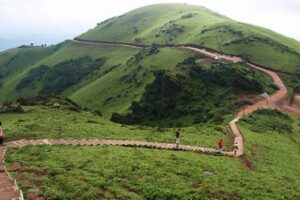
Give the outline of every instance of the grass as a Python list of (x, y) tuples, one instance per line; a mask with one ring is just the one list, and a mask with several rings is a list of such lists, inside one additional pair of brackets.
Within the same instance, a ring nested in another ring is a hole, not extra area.
[[(272, 95), (275, 91), (272, 78), (264, 73), (256, 71), (243, 64), (235, 64), (224, 62), (213, 64), (197, 64), (191, 61), (187, 64), (185, 60), (185, 64), (179, 64), (175, 69), (167, 70), (160, 70), (155, 72), (155, 79), (147, 86), (143, 95), (140, 101), (131, 103), (130, 112), (124, 115), (116, 113), (113, 114), (111, 120), (120, 123), (129, 124), (158, 125), (162, 127), (185, 126), (189, 126), (195, 124), (211, 122), (216, 123), (222, 123), (227, 115), (232, 115), (237, 112), (244, 106), (244, 102), (239, 101), (237, 95), (241, 93), (248, 93), (254, 95), (258, 95), (267, 92)], [(130, 80), (130, 77), (125, 78)]]
[[(109, 118), (113, 112), (120, 112), (122, 113), (127, 111), (133, 100), (139, 100), (144, 92), (145, 86), (153, 81), (154, 79), (153, 71), (160, 69), (171, 69), (175, 68), (177, 64), (181, 62), (187, 57), (194, 56), (193, 52), (179, 50), (172, 48), (162, 48), (159, 53), (151, 55), (148, 54), (148, 50), (144, 50), (141, 54), (135, 54), (141, 56), (141, 59), (136, 59), (133, 57), (125, 64), (117, 68), (112, 72), (96, 80), (95, 81), (72, 94), (70, 98), (82, 105), (92, 108), (101, 110), (106, 118)], [(132, 82), (125, 82), (121, 80), (127, 76), (132, 78)]]
[[(126, 113), (133, 101), (140, 101), (146, 86), (154, 80), (153, 71), (162, 69), (173, 70), (177, 64), (190, 57), (196, 56), (194, 52), (170, 48), (161, 48), (158, 53), (149, 54), (150, 48), (145, 50), (131, 49), (119, 46), (82, 44), (70, 41), (66, 41), (58, 45), (49, 47), (35, 47), (11, 49), (0, 54), (0, 103), (15, 100), (20, 97), (34, 96), (38, 94), (44, 86), (46, 81), (40, 81), (34, 86), (21, 90), (16, 90), (19, 83), (30, 75), (30, 70), (46, 65), (50, 67), (57, 66), (66, 61), (78, 59), (87, 56), (94, 60), (104, 58), (107, 62), (100, 68), (88, 74), (85, 78), (66, 88), (60, 94), (69, 97), (81, 105), (94, 109), (101, 110), (105, 118), (110, 118), (113, 112)], [(300, 47), (299, 42), (262, 28), (236, 22), (202, 7), (179, 4), (161, 4), (140, 8), (102, 23), (95, 28), (83, 34), (79, 38), (94, 40), (101, 40), (129, 42), (150, 44), (154, 43), (165, 44), (191, 43), (200, 45), (233, 54), (240, 54), (254, 62), (274, 69), (293, 73), (299, 69), (299, 57)], [(127, 76), (132, 77), (132, 82), (120, 81)]]
[(59, 47), (60, 45), (46, 48), (39, 47), (21, 48), (12, 49), (0, 53), (0, 84), (1, 82), (0, 91), (0, 102), (2, 103), (8, 100), (14, 99), (16, 94), (14, 90), (17, 83), (15, 80), (23, 73), (39, 63), (42, 60), (53, 54)]
[[(21, 186), (24, 190), (26, 195), (33, 193), (52, 199), (95, 199), (99, 198), (110, 199), (186, 199), (190, 198), (197, 199), (202, 199), (215, 195), (219, 195), (237, 198), (237, 194), (228, 190), (224, 193), (224, 189), (226, 178), (222, 178), (222, 172), (231, 170), (240, 164), (237, 160), (232, 162), (229, 158), (220, 158), (205, 156), (192, 153), (175, 152), (167, 151), (123, 148), (121, 147), (101, 147), (97, 148), (83, 147), (48, 147), (42, 148), (34, 147), (30, 147), (20, 150), (9, 150), (9, 168), (12, 169), (16, 166), (22, 166), (14, 170)], [(240, 166), (238, 172), (233, 174), (238, 176), (243, 167)], [(214, 174), (211, 176), (204, 176), (208, 172)], [(26, 171), (25, 173), (19, 174), (19, 170)]]
[[(41, 106), (24, 106), (24, 108), (27, 113), (19, 114), (0, 114), (0, 120), (3, 122), (5, 137), (7, 141), (22, 139), (54, 138), (91, 139), (107, 139), (140, 140), (159, 142), (174, 143), (175, 139), (175, 130), (172, 128), (163, 128), (140, 126), (127, 126), (114, 123), (88, 112), (76, 113), (78, 112), (57, 109)], [(200, 146), (209, 146), (214, 148), (219, 138), (224, 138), (227, 148), (229, 144), (225, 129), (222, 125), (218, 126), (210, 125), (199, 125), (197, 126), (182, 128), (182, 143)]]
[[(93, 109), (101, 110), (108, 119), (113, 111), (121, 112), (126, 111), (133, 100), (138, 100), (144, 91), (144, 87), (153, 80), (153, 70), (162, 69), (169, 69), (173, 68), (187, 57), (193, 56), (194, 52), (183, 51), (171, 48), (165, 48), (160, 50), (158, 54), (149, 55), (147, 49), (139, 55), (143, 55), (141, 59), (136, 61), (129, 61), (139, 54), (140, 50), (108, 45), (91, 45), (68, 42), (63, 43), (53, 52), (48, 57), (44, 57), (26, 68), (21, 68), (22, 70), (8, 75), (10, 79), (2, 79), (0, 91), (0, 103), (17, 99), (17, 98), (37, 95), (44, 86), (50, 83), (41, 82), (30, 87), (20, 90), (16, 90), (17, 86), (22, 80), (30, 75), (30, 70), (39, 68), (43, 64), (51, 67), (56, 66), (66, 61), (75, 60), (87, 56), (95, 60), (101, 58), (105, 58), (106, 62), (99, 70), (95, 70), (75, 85), (67, 88), (60, 95), (68, 96), (80, 104)], [(119, 80), (125, 75), (129, 75), (135, 71), (139, 67), (143, 67), (138, 73), (138, 84), (123, 83)], [(13, 52), (22, 50), (15, 49), (6, 53), (15, 61), (17, 66), (22, 66), (22, 60), (18, 60)], [(28, 54), (32, 49), (27, 47), (24, 51)], [(27, 57), (28, 61), (31, 60), (31, 57)], [(46, 51), (47, 48), (40, 48)], [(109, 97), (112, 101), (108, 102)]]
[[(46, 147), (27, 147), (19, 150), (15, 149), (9, 149), (7, 157), (8, 167), (17, 179), (26, 196), (41, 196), (52, 199), (97, 199), (101, 198), (110, 199), (296, 199), (300, 198), (299, 179), (299, 156), (300, 148), (299, 141), (300, 119), (292, 117), (293, 133), (288, 134), (281, 134), (277, 131), (257, 132), (250, 131), (251, 124), (241, 121), (240, 126), (246, 142), (246, 158), (236, 159), (210, 156), (192, 153), (119, 147), (64, 147), (60, 146)], [(246, 168), (247, 160), (252, 163), (253, 169)]]
[[(30, 69), (36, 68), (42, 65), (54, 66), (64, 61), (72, 59), (77, 59), (82, 57), (87, 56), (91, 57), (92, 59), (103, 58), (108, 59), (105, 65), (101, 67), (101, 70), (97, 71), (96, 70), (92, 76), (87, 77), (78, 84), (72, 87), (68, 88), (68, 90), (64, 91), (63, 95), (67, 96), (70, 95), (79, 89), (93, 81), (102, 76), (109, 71), (116, 65), (124, 63), (133, 55), (138, 52), (137, 50), (111, 46), (100, 46), (86, 45), (69, 42), (64, 43), (60, 44), (60, 48), (57, 47), (55, 52), (42, 59), (26, 68), (21, 68), (23, 70), (8, 79), (3, 81), (2, 87), (0, 90), (1, 101), (2, 103), (9, 100), (14, 100), (17, 98), (22, 97), (33, 96), (37, 95), (41, 86), (33, 87), (21, 91), (17, 91), (16, 88), (19, 82), (28, 75)], [(23, 66), (23, 60), (17, 60), (14, 56), (13, 58), (18, 66)], [(29, 61), (31, 60), (30, 56), (25, 58)], [(43, 49), (54, 48), (54, 47), (43, 48)], [(25, 49), (26, 52), (31, 50), (29, 49)]]

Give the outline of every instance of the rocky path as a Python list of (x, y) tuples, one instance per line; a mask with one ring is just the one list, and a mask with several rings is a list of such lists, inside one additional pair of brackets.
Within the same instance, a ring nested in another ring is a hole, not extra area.
[[(237, 123), (241, 118), (250, 114), (259, 109), (275, 108), (280, 110), (289, 112), (300, 115), (300, 109), (289, 106), (284, 101), (284, 99), (287, 94), (287, 89), (283, 82), (277, 73), (275, 72), (250, 63), (245, 63), (250, 67), (263, 72), (271, 76), (279, 89), (277, 92), (270, 97), (263, 100), (259, 101), (254, 104), (247, 107), (239, 112), (236, 116), (229, 124), (234, 135), (234, 142), (233, 151), (224, 152), (220, 152), (212, 148), (199, 147), (195, 146), (183, 145), (175, 146), (177, 144), (148, 142), (144, 141), (122, 140), (66, 140), (58, 139), (56, 140), (52, 139), (30, 140), (20, 140), (7, 143), (4, 147), (0, 147), (0, 200), (23, 200), (23, 195), (21, 190), (17, 186), (16, 181), (11, 178), (5, 167), (4, 159), (6, 150), (8, 148), (22, 148), (28, 146), (55, 145), (91, 146), (121, 146), (128, 147), (147, 148), (194, 152), (199, 153), (203, 153), (213, 155), (236, 157), (241, 157), (244, 153), (244, 145), (243, 138), (239, 129), (238, 128)], [(218, 60), (221, 59), (234, 63), (243, 62), (243, 59), (236, 56), (231, 56), (209, 51), (205, 49), (201, 49), (187, 46), (181, 46), (177, 48), (187, 49), (207, 56)], [(132, 44), (122, 43), (102, 42), (85, 41), (71, 40), (73, 42), (91, 45), (117, 45), (129, 48), (142, 49), (143, 47)]]
[(162, 143), (142, 141), (126, 140), (79, 140), (65, 139), (67, 140), (61, 139), (42, 139), (38, 140), (20, 140), (6, 143), (6, 148), (22, 148), (27, 146), (31, 146), (54, 145), (59, 145), (82, 146), (117, 146), (132, 147), (143, 148), (162, 149), (166, 150), (187, 151), (199, 153), (203, 153), (215, 155), (226, 156), (234, 157), (234, 151), (230, 152), (220, 152), (212, 148), (208, 148), (186, 145), (179, 145), (178, 147), (173, 143)]

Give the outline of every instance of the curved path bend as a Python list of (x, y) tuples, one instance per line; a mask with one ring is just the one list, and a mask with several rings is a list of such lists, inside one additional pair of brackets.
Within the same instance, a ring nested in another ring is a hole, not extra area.
[[(20, 140), (7, 143), (2, 147), (0, 147), (0, 200), (23, 200), (23, 193), (18, 187), (16, 182), (10, 175), (5, 167), (5, 153), (7, 148), (22, 148), (28, 146), (53, 145), (67, 145), (90, 146), (105, 146), (109, 145), (118, 146), (133, 147), (150, 148), (171, 150), (184, 151), (189, 151), (199, 153), (203, 153), (215, 155), (234, 157), (241, 157), (244, 153), (244, 147), (243, 138), (239, 129), (238, 128), (236, 123), (243, 117), (249, 115), (259, 109), (275, 108), (284, 111), (291, 112), (300, 116), (300, 110), (296, 108), (287, 105), (284, 101), (284, 99), (287, 94), (287, 89), (283, 82), (277, 73), (271, 70), (246, 62), (247, 65), (252, 68), (263, 72), (271, 76), (279, 89), (276, 93), (269, 97), (245, 108), (239, 112), (236, 116), (229, 124), (231, 128), (234, 138), (233, 151), (220, 152), (211, 148), (200, 147), (185, 145), (179, 145), (178, 148), (175, 144), (150, 142), (142, 141), (120, 140), (66, 140), (58, 139), (24, 140)], [(198, 48), (183, 45), (176, 47), (190, 50), (215, 59), (222, 59), (234, 63), (245, 62), (242, 58), (235, 56), (231, 56)], [(141, 49), (147, 47), (144, 46), (127, 43), (104, 42), (86, 41), (81, 41), (76, 39), (71, 41), (73, 42), (90, 45), (116, 45), (128, 48)]]
[[(263, 68), (259, 66), (246, 62), (247, 65), (253, 69), (261, 71), (269, 75), (273, 78), (274, 83), (279, 89), (277, 92), (268, 98), (264, 99), (253, 104), (240, 111), (236, 116), (229, 124), (234, 135), (234, 145), (237, 149), (236, 156), (242, 156), (244, 153), (244, 145), (243, 138), (239, 129), (238, 130), (237, 122), (243, 117), (251, 114), (256, 111), (260, 109), (277, 108), (277, 105), (283, 102), (285, 97), (287, 94), (287, 89), (285, 85), (282, 80), (277, 73), (271, 70)], [(209, 51), (205, 49), (201, 49), (187, 46), (184, 46), (180, 48), (188, 49), (193, 51), (215, 59), (222, 59), (233, 63), (237, 63), (245, 61), (241, 58), (236, 56), (231, 56)]]

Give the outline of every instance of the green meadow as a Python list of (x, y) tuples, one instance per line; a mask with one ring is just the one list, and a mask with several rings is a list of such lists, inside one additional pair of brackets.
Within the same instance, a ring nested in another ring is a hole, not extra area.
[[(279, 114), (273, 111), (259, 112), (240, 122), (239, 126), (245, 139), (246, 155), (237, 159), (185, 152), (136, 148), (116, 147), (45, 146), (41, 147), (28, 147), (21, 149), (9, 149), (6, 158), (8, 169), (18, 181), (25, 194), (25, 197), (43, 197), (49, 199), (296, 199), (300, 198), (299, 181), (300, 123), (300, 118)], [(166, 142), (172, 142), (174, 135), (170, 129), (163, 132), (150, 128), (134, 127), (123, 127), (116, 125), (112, 128), (109, 123), (97, 118), (91, 117), (100, 124), (89, 124), (81, 121), (77, 114), (66, 113), (66, 116), (56, 114), (56, 119), (52, 119), (50, 123), (43, 123), (32, 116), (25, 119), (33, 119), (39, 126), (37, 132), (31, 127), (32, 133), (25, 138), (67, 138), (78, 135), (74, 138), (133, 139)], [(196, 133), (197, 127), (191, 127), (184, 129), (182, 143), (205, 146), (207, 145), (214, 146), (213, 138), (217, 139), (217, 131), (212, 131), (207, 124), (199, 129), (206, 131)], [(18, 120), (22, 119), (22, 115), (5, 115), (3, 119), (7, 124), (5, 130), (9, 133), (12, 125), (8, 121)], [(20, 123), (18, 129), (24, 128), (22, 133), (26, 136), (25, 130), (30, 121)], [(59, 116), (63, 117), (67, 126), (63, 128), (57, 123)], [(82, 119), (88, 120), (90, 115), (82, 112)], [(263, 132), (256, 129), (262, 125), (267, 128)], [(11, 134), (8, 138), (17, 139), (19, 135)], [(77, 123), (70, 123), (74, 118), (78, 119)], [(58, 130), (53, 129), (55, 123)], [(275, 125), (272, 120), (278, 121)], [(83, 123), (85, 131), (81, 128)], [(285, 127), (290, 127), (287, 132)], [(48, 129), (47, 134), (43, 131)]]

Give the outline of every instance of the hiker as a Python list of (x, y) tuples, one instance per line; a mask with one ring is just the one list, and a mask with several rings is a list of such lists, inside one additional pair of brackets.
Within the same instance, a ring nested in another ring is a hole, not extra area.
[(221, 138), (218, 142), (218, 149), (221, 153), (223, 150), (223, 141)]
[(180, 130), (179, 128), (176, 132), (176, 146), (178, 149), (180, 142)]
[(3, 131), (2, 126), (2, 122), (0, 122), (0, 146), (2, 146), (4, 141)]

